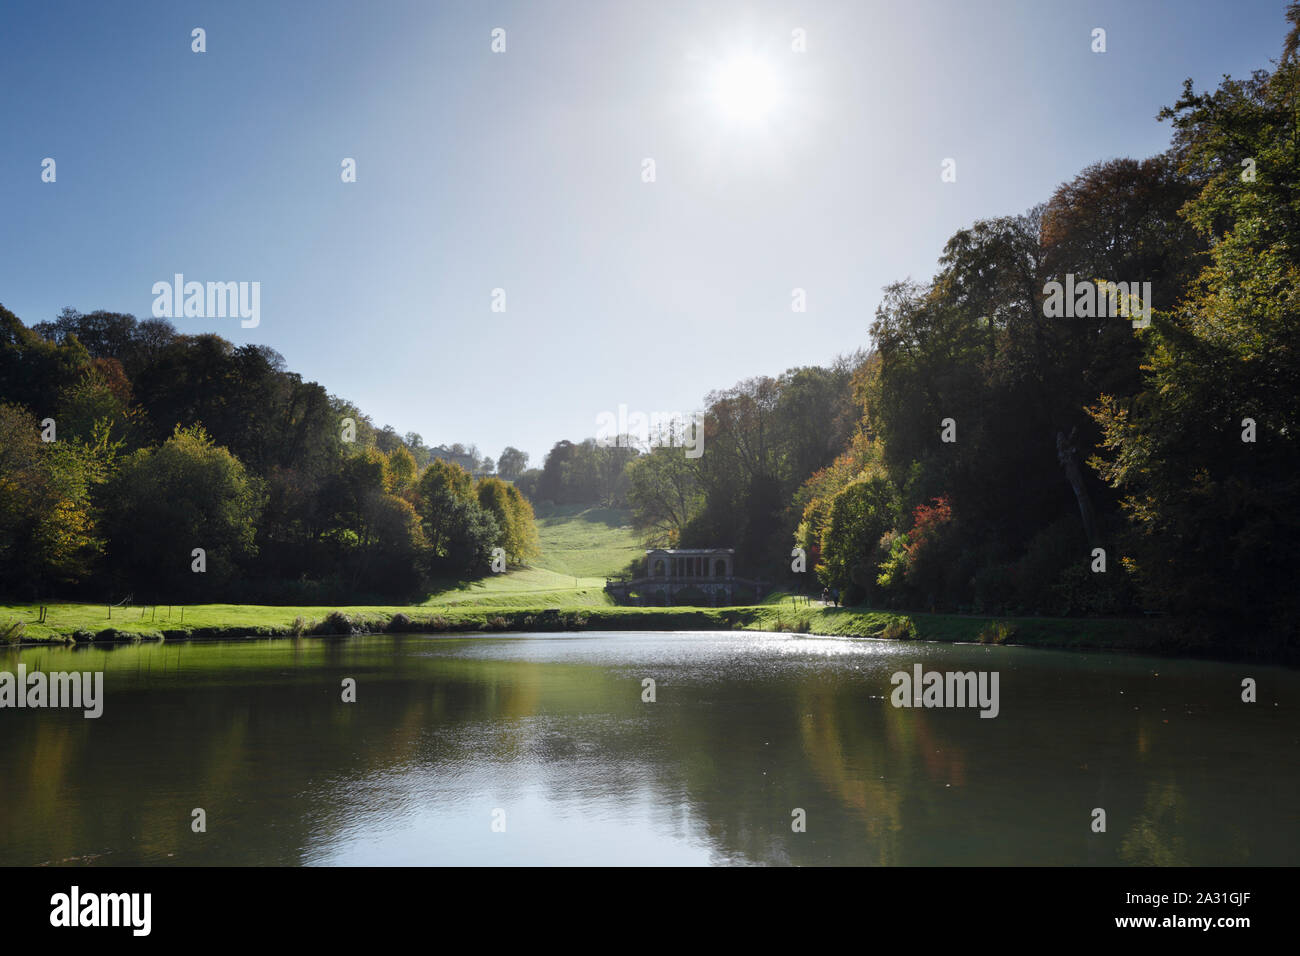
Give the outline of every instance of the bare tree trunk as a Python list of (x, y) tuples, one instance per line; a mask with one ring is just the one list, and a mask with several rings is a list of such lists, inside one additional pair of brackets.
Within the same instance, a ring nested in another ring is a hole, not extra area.
[(1058, 459), (1075, 494), (1085, 531), (1092, 546), (1098, 548), (1101, 544), (1101, 536), (1092, 503), (1078, 465), (1076, 449), (1074, 443), (1077, 429), (1073, 429), (1068, 437), (1061, 431), (1057, 432), (1056, 440)]

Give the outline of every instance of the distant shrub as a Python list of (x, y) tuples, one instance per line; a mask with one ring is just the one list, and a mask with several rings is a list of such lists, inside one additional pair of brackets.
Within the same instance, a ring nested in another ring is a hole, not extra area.
[(385, 629), (390, 633), (408, 633), (417, 629), (414, 621), (404, 613), (396, 613), (389, 621)]
[(1003, 621), (985, 623), (978, 636), (979, 644), (995, 644), (1000, 645), (1008, 642), (1016, 635), (1016, 628), (1013, 624)]
[(890, 640), (909, 640), (916, 639), (917, 635), (915, 625), (910, 618), (900, 617), (891, 620), (877, 636)]
[(291, 631), (294, 636), (301, 636), (305, 633), (309, 632), (314, 627), (314, 622), (308, 622), (303, 616), (297, 616), (291, 626)]
[(508, 621), (503, 617), (498, 615), (488, 620), (484, 625), (494, 630), (506, 630), (509, 625)]
[(773, 630), (793, 633), (808, 633), (811, 629), (812, 611), (795, 611), (777, 610), (773, 619)]
[(441, 615), (432, 615), (427, 622), (427, 626), (431, 631), (438, 632), (445, 631), (450, 628), (450, 623), (447, 618)]
[(558, 630), (563, 627), (563, 623), (560, 613), (557, 609), (552, 608), (544, 610), (535, 617), (536, 627), (540, 630)]
[(331, 611), (325, 619), (314, 627), (312, 633), (319, 635), (352, 635), (363, 633), (363, 628), (359, 623), (355, 622), (346, 614), (340, 611)]

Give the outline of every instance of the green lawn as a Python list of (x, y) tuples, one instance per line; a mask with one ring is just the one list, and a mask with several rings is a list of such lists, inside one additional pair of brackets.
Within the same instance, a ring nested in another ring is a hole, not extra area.
[(612, 509), (570, 506), (537, 509), (537, 522), (543, 555), (533, 563), (536, 567), (571, 576), (599, 578), (603, 587), (604, 577), (623, 569), (632, 558), (644, 557), (644, 548), (631, 526), (631, 518), (628, 512)]
[(481, 606), (502, 607), (553, 607), (574, 608), (612, 603), (603, 591), (605, 580), (603, 576), (577, 577), (539, 567), (527, 567), (446, 588), (434, 593), (417, 608)]

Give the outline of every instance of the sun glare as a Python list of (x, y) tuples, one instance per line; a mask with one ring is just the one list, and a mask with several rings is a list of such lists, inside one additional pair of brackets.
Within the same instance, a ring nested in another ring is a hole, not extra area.
[(713, 78), (713, 94), (720, 109), (728, 119), (744, 123), (754, 123), (767, 119), (780, 104), (783, 93), (781, 82), (770, 64), (762, 58), (749, 54), (734, 57), (719, 64)]

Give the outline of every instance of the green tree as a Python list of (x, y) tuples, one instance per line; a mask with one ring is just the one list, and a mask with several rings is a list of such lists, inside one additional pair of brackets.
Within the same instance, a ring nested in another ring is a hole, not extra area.
[(1258, 72), (1245, 82), (1226, 77), (1215, 92), (1197, 94), (1188, 80), (1181, 98), (1160, 116), (1173, 121), (1176, 148), (1185, 173), (1202, 186), (1184, 213), (1211, 246), (1207, 266), (1179, 306), (1156, 314), (1147, 336), (1149, 370), (1142, 393), (1132, 397), (1105, 395), (1093, 411), (1104, 432), (1103, 451), (1093, 461), (1101, 475), (1124, 494), (1123, 507), (1135, 526), (1131, 560), (1152, 600), (1174, 611), (1231, 619), (1240, 634), (1277, 633), (1294, 642), (1300, 603), (1295, 583), (1300, 577), (1300, 243), (1300, 68), (1294, 53), (1300, 8), (1292, 4), (1284, 59), (1272, 74)]
[(387, 456), (386, 479), (388, 492), (401, 497), (413, 484), (416, 476), (417, 466), (414, 458), (410, 451), (403, 445), (393, 449)]
[(630, 485), (628, 495), (633, 511), (635, 528), (652, 546), (669, 547), (677, 546), (686, 527), (703, 506), (704, 499), (696, 471), (691, 461), (684, 456), (681, 449), (662, 447), (638, 458), (629, 466)]
[(494, 545), (503, 548), (512, 563), (521, 563), (529, 558), (540, 554), (539, 538), (536, 530), (531, 506), (514, 486), (496, 477), (484, 477), (475, 484), (475, 493), (479, 506), (496, 520), (500, 536)]
[(474, 493), (472, 478), (466, 470), (456, 463), (435, 458), (416, 483), (417, 508), (426, 545), (425, 566), (432, 576), (483, 574), (489, 569), (492, 549), (502, 537), (502, 530), (494, 516), (480, 506)]
[[(216, 446), (200, 424), (185, 428), (177, 427), (171, 437), (159, 447), (139, 450), (128, 456), (105, 488), (105, 525), (110, 563), (119, 588), (147, 600), (216, 600), (229, 595), (243, 564), (257, 552), (253, 537), (262, 499), (258, 481), (247, 474), (243, 465), (228, 449)], [(205, 550), (206, 572), (195, 573), (193, 549)]]
[(41, 419), (51, 416), (57, 404), (60, 390), (78, 381), (90, 363), (91, 355), (73, 335), (58, 344), (46, 341), (34, 331), (28, 328), (11, 312), (0, 305), (0, 399), (27, 406)]
[(883, 536), (897, 525), (900, 516), (897, 492), (889, 481), (881, 476), (853, 481), (834, 496), (821, 544), (821, 564), (816, 568), (823, 583), (842, 590), (846, 603), (858, 603), (871, 596), (875, 589), (879, 565), (883, 556), (878, 549)]

